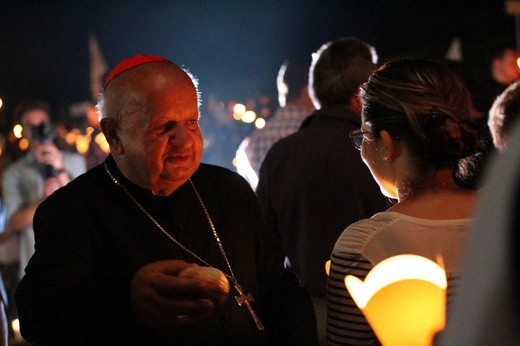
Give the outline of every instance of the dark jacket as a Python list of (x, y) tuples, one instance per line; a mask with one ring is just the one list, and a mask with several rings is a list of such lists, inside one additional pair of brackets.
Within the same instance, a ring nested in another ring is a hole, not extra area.
[(329, 258), (336, 240), (346, 227), (359, 219), (366, 218), (388, 207), (387, 200), (381, 193), (379, 188), (361, 159), (359, 151), (354, 148), (349, 138), (349, 132), (360, 128), (360, 117), (349, 111), (348, 107), (338, 105), (320, 108), (305, 120), (298, 132), (275, 143), (267, 155), (261, 167), (259, 184), (256, 192), (269, 228), (279, 235), (283, 242), (291, 268), (297, 275), (306, 289), (314, 296), (325, 297), (326, 280), (325, 263)]
[[(312, 345), (317, 343), (314, 314), (310, 300), (293, 275), (283, 269), (282, 249), (276, 238), (266, 231), (254, 193), (246, 182), (237, 174), (223, 168), (202, 164), (192, 178), (210, 214), (236, 277), (246, 292), (251, 292), (256, 300), (253, 306), (265, 325), (263, 333), (258, 331), (245, 306), (238, 306), (234, 297), (237, 293), (232, 291), (227, 300), (210, 318), (193, 324), (166, 329), (146, 328), (134, 318), (130, 302), (130, 284), (133, 274), (141, 267), (152, 262), (167, 259), (180, 259), (197, 263), (196, 259), (182, 250), (155, 227), (120, 188), (110, 179), (102, 165), (95, 167), (49, 197), (37, 210), (34, 221), (36, 251), (16, 292), (16, 299), (23, 336), (31, 343), (50, 345), (211, 345), (269, 345), (276, 341), (288, 344), (302, 343)], [(156, 220), (178, 240), (213, 266), (225, 272), (229, 272), (215, 240), (206, 217), (189, 182), (167, 197), (157, 197), (125, 180), (110, 156), (107, 161), (110, 170)]]

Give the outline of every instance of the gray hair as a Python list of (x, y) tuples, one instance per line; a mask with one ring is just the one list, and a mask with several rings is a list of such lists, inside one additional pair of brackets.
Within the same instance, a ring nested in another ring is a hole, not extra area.
[(375, 48), (364, 42), (354, 37), (346, 37), (324, 44), (317, 52), (312, 54), (313, 60), (310, 69), (309, 76), (310, 96), (317, 110), (323, 106), (341, 104), (349, 104), (352, 96), (356, 94), (360, 86), (367, 81), (369, 77), (376, 67), (378, 59)]

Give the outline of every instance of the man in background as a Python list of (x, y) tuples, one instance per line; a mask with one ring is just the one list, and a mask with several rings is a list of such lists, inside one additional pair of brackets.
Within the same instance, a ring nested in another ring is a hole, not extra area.
[(309, 64), (295, 61), (291, 62), (285, 61), (280, 68), (277, 78), (277, 84), (279, 107), (275, 112), (272, 117), (268, 119), (264, 128), (260, 129), (255, 129), (250, 136), (245, 138), (240, 145), (237, 151), (237, 171), (249, 182), (254, 190), (257, 186), (260, 167), (268, 151), (275, 142), (297, 131), (303, 121), (314, 109), (314, 107), (308, 93), (308, 74)]
[(474, 104), (477, 109), (482, 112), (482, 116), (473, 120), (481, 133), (484, 146), (482, 153), (483, 164), (485, 165), (489, 156), (497, 149), (494, 145), (492, 136), (489, 125), (489, 113), (494, 102), (499, 95), (510, 85), (520, 78), (520, 68), (518, 64), (519, 55), (515, 47), (507, 44), (496, 49), (491, 60), (490, 69), (490, 75), (478, 87), (474, 94)]
[(15, 109), (15, 114), (23, 128), (23, 134), (29, 141), (29, 150), (23, 157), (9, 165), (4, 172), (2, 188), (3, 202), (7, 212), (7, 229), (1, 236), (0, 241), (9, 241), (11, 246), (19, 246), (11, 249), (19, 254), (20, 266), (20, 277), (23, 276), (23, 271), (34, 251), (34, 236), (32, 226), (35, 210), (43, 200), (55, 191), (86, 171), (86, 164), (84, 158), (78, 154), (61, 150), (55, 143), (56, 133), (50, 117), (51, 108), (47, 101), (39, 99), (25, 99), (19, 103)]
[(57, 137), (54, 127), (51, 123), (51, 106), (46, 100), (29, 98), (22, 100), (15, 108), (14, 113), (23, 128), (23, 136), (29, 140), (29, 149), (22, 157), (8, 165), (3, 174), (2, 187), (2, 200), (6, 213), (6, 226), (4, 231), (0, 236), (0, 257), (9, 304), (7, 310), (9, 322), (17, 318), (17, 313), (14, 301), (14, 292), (19, 281), (24, 274), (24, 270), (34, 251), (33, 217), (36, 209), (41, 202), (59, 188), (65, 185), (79, 175), (86, 171), (85, 161), (81, 155), (61, 150), (55, 143)]
[(256, 192), (268, 225), (282, 239), (286, 253), (286, 266), (292, 269), (313, 298), (317, 317), (320, 340), (324, 344), (326, 320), (326, 282), (325, 263), (329, 258), (335, 242), (346, 227), (359, 219), (368, 217), (387, 208), (386, 201), (355, 148), (350, 145), (349, 132), (361, 128), (361, 107), (357, 92), (376, 67), (377, 57), (374, 48), (356, 38), (348, 37), (325, 43), (314, 55), (309, 75), (310, 95), (317, 110), (307, 117), (297, 132), (275, 143), (267, 155), (261, 167), (259, 184)]
[(490, 75), (478, 88), (475, 93), (475, 98), (474, 103), (476, 108), (482, 112), (484, 117), (484, 124), (487, 120), (488, 112), (497, 96), (501, 94), (508, 86), (520, 78), (520, 68), (517, 60), (519, 56), (515, 47), (509, 46), (504, 46), (497, 49), (493, 54), (490, 65)]
[(488, 125), (493, 139), (494, 147), (500, 151), (503, 151), (507, 148), (510, 134), (520, 115), (520, 81), (517, 81), (506, 88), (503, 93), (498, 96), (490, 109), (489, 114)]

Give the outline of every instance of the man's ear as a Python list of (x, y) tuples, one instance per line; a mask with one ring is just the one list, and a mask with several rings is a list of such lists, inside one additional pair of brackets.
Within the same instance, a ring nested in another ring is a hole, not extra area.
[(110, 147), (111, 151), (117, 154), (123, 154), (124, 150), (123, 146), (119, 137), (118, 124), (116, 120), (112, 118), (104, 118), (100, 120), (100, 126), (103, 133)]
[(355, 94), (350, 97), (349, 109), (356, 114), (360, 116), (361, 116), (362, 104), (360, 97), (360, 93), (361, 91), (362, 85), (359, 85)]
[(384, 161), (393, 161), (398, 158), (401, 154), (402, 150), (402, 145), (400, 141), (392, 137), (386, 130), (380, 131), (380, 136), (384, 144), (383, 149), (384, 149), (383, 156)]

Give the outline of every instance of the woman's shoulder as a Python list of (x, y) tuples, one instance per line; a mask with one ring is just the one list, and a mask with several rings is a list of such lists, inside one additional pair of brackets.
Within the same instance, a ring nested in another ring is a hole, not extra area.
[(346, 228), (336, 242), (333, 252), (340, 253), (338, 252), (353, 253), (362, 253), (364, 248), (377, 233), (388, 225), (399, 220), (399, 215), (396, 213), (382, 212), (374, 215), (371, 218), (363, 219), (353, 223)]

